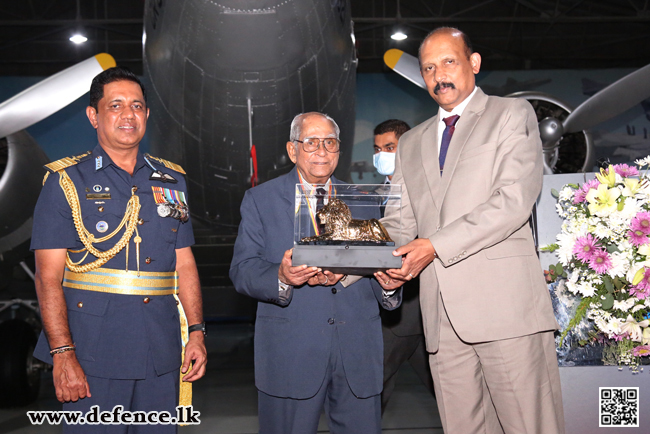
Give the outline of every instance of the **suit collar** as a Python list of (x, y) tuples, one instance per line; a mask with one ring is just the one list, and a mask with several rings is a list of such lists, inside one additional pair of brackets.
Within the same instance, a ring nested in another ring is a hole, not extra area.
[(294, 167), (289, 173), (285, 175), (284, 179), (284, 183), (283, 190), (285, 193), (280, 196), (287, 202), (285, 207), (287, 215), (290, 219), (293, 227), (295, 217), (295, 208), (296, 186), (300, 181), (297, 171), (297, 167)]

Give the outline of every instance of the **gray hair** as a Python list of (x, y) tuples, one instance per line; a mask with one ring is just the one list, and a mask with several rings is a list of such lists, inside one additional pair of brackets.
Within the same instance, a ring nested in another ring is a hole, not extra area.
[(317, 115), (321, 116), (329, 121), (333, 124), (335, 130), (336, 138), (339, 139), (340, 129), (336, 122), (331, 117), (326, 114), (317, 112), (310, 112), (306, 113), (301, 113), (295, 116), (291, 123), (290, 132), (290, 141), (295, 142), (299, 140), (301, 135), (302, 125), (304, 118), (310, 115)]

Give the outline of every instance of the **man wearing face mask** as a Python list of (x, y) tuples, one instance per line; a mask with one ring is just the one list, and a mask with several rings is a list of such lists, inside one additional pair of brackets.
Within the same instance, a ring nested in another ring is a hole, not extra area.
[[(426, 351), (419, 299), (419, 279), (406, 283), (403, 293), (402, 307), (392, 311), (381, 310), (384, 347), (384, 375), (383, 380), (384, 386), (381, 398), (382, 415), (394, 390), (397, 373), (401, 365), (408, 361), (425, 386), (433, 394), (433, 384), (428, 362), (428, 355)], [(411, 128), (405, 121), (394, 119), (389, 119), (376, 126), (374, 130), (374, 150), (373, 163), (379, 173), (386, 176), (384, 184), (390, 184), (395, 170), (395, 159), (399, 138)]]

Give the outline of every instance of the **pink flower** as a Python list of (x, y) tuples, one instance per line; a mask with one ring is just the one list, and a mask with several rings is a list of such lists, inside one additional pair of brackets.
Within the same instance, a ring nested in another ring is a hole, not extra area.
[(602, 250), (594, 250), (591, 258), (589, 261), (589, 267), (595, 271), (600, 274), (604, 273), (609, 270), (612, 266), (611, 260), (609, 256), (606, 251)]
[(650, 356), (650, 345), (641, 345), (643, 346), (638, 346), (633, 349), (633, 355), (637, 357), (648, 356)]
[(643, 279), (636, 285), (629, 286), (629, 293), (637, 298), (642, 300), (650, 296), (650, 268), (646, 268)]
[(617, 174), (624, 178), (632, 176), (638, 176), (639, 174), (638, 170), (636, 167), (627, 165), (628, 164), (616, 164), (618, 165), (614, 165), (614, 169)]
[(587, 263), (591, 260), (593, 256), (595, 251), (600, 249), (600, 245), (595, 237), (591, 234), (587, 234), (586, 236), (578, 238), (574, 246), (573, 252), (580, 261)]
[(630, 228), (634, 231), (640, 231), (646, 235), (650, 235), (650, 212), (640, 212), (632, 220), (630, 224)]
[(574, 193), (573, 203), (576, 204), (582, 203), (586, 200), (586, 196), (590, 189), (596, 189), (600, 183), (596, 178), (587, 182), (580, 188)]
[(639, 246), (650, 243), (650, 241), (644, 232), (638, 229), (634, 229), (636, 230), (632, 230), (628, 231), (628, 236), (631, 244), (632, 244), (638, 247)]

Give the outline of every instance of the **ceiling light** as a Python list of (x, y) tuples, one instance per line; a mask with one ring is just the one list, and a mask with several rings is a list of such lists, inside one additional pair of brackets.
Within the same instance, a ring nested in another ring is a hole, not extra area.
[(400, 31), (397, 31), (391, 35), (391, 39), (398, 41), (401, 41), (407, 39), (408, 36), (404, 33)]
[(75, 34), (69, 38), (70, 41), (76, 44), (81, 44), (87, 41), (89, 39), (88, 38), (80, 34)]

